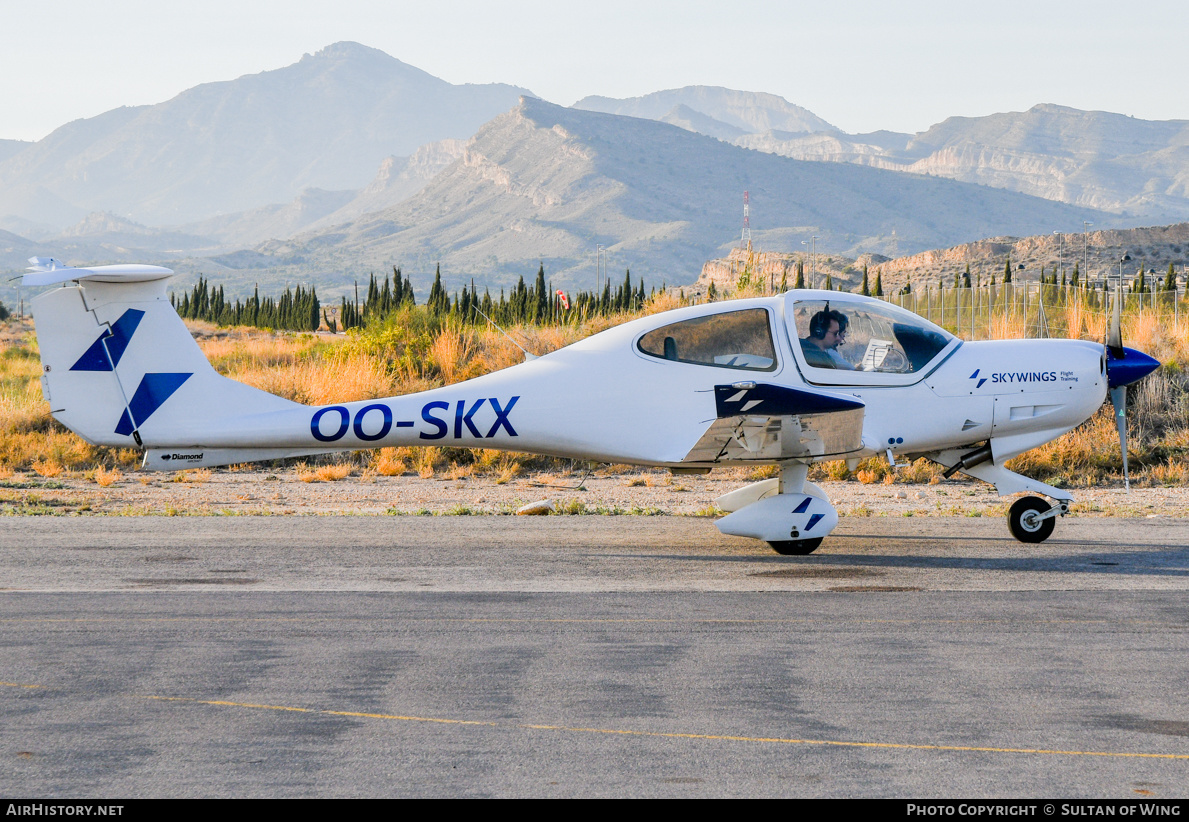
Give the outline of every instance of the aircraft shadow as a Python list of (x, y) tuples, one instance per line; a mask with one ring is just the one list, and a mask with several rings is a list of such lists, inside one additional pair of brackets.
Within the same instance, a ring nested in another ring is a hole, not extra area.
[[(1189, 577), (1189, 550), (1179, 545), (1158, 545), (1113, 551), (1073, 552), (1051, 555), (990, 557), (897, 555), (837, 553), (823, 546), (825, 552), (803, 557), (790, 557), (760, 553), (748, 556), (732, 555), (614, 554), (604, 556), (641, 559), (661, 559), (702, 563), (762, 563), (773, 566), (800, 566), (804, 567), (843, 566), (870, 568), (935, 569), (952, 570), (984, 570), (1006, 572), (1060, 573), (1086, 573), (1123, 576)], [(1047, 543), (1036, 550), (1059, 547), (1061, 543)], [(836, 543), (863, 537), (849, 536), (836, 538)], [(1004, 546), (1009, 549), (1019, 544), (1011, 542)], [(845, 550), (846, 546), (836, 544), (833, 548)]]

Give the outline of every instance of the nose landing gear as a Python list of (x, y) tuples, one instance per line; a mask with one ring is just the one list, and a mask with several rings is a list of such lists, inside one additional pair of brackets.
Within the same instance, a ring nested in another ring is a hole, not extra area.
[(1009, 529), (1013, 537), (1022, 542), (1029, 543), (1041, 543), (1053, 533), (1055, 526), (1055, 517), (1068, 514), (1069, 506), (1067, 501), (1061, 500), (1052, 505), (1040, 497), (1030, 496), (1018, 499), (1011, 506), (1007, 515)]

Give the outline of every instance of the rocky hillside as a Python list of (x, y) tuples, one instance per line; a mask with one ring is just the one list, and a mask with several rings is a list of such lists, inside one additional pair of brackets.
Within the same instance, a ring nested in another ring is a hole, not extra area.
[[(1041, 274), (1071, 277), (1076, 267), (1080, 276), (1098, 280), (1109, 274), (1118, 275), (1124, 254), (1132, 259), (1123, 261), (1122, 272), (1129, 280), (1141, 271), (1163, 279), (1170, 263), (1183, 285), (1189, 260), (1189, 222), (1165, 226), (1014, 237), (997, 237), (890, 259), (879, 255), (865, 255), (855, 259), (846, 256), (818, 254), (816, 265), (820, 285), (829, 273), (836, 289), (857, 291), (866, 265), (872, 286), (879, 272), (886, 294), (900, 289), (907, 283), (951, 283), (969, 267), (974, 282), (988, 282), (992, 275), (1001, 282), (1006, 264), (1011, 263), (1014, 279), (1036, 281)], [(697, 285), (686, 294), (703, 294), (712, 281), (719, 293), (731, 293), (748, 263), (746, 251), (735, 247), (727, 256), (705, 262)], [(764, 283), (778, 284), (786, 271), (790, 288), (794, 282), (797, 263), (804, 265), (808, 285), (811, 262), (807, 252), (789, 254), (754, 252), (749, 268), (761, 273)]]
[(811, 134), (795, 134), (772, 131), (733, 138), (738, 145), (800, 159), (850, 163), (945, 177), (1034, 195), (1048, 199), (1148, 218), (1179, 220), (1189, 218), (1189, 120), (1147, 121), (1105, 112), (1085, 111), (1054, 105), (1038, 105), (1027, 111), (996, 114), (983, 117), (953, 117), (917, 135), (878, 132), (870, 135), (846, 135), (836, 131)]

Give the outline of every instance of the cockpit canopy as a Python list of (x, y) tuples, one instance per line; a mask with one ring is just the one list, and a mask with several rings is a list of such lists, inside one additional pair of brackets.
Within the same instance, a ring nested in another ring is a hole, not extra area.
[(693, 364), (754, 371), (774, 371), (778, 366), (772, 335), (769, 311), (763, 308), (739, 309), (683, 320), (655, 329), (643, 335), (637, 343), (639, 350), (645, 354), (672, 361)]
[[(962, 342), (922, 317), (881, 300), (838, 292), (794, 291), (784, 297), (784, 316), (792, 357), (806, 380), (814, 384), (848, 386), (881, 386), (906, 385), (918, 382)], [(777, 372), (789, 355), (784, 336), (773, 323), (779, 321), (774, 301), (755, 301), (733, 310), (725, 302), (720, 310), (688, 317), (647, 331), (635, 340), (639, 354), (676, 363), (755, 372)]]
[(827, 296), (821, 292), (797, 292), (786, 296), (785, 314), (796, 360), (807, 380), (814, 383), (841, 385), (902, 385), (917, 382), (960, 344), (960, 340), (922, 317), (883, 301), (842, 294)]

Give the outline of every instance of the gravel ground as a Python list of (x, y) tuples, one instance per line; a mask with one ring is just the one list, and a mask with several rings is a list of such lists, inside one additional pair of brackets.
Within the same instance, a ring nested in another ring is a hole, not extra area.
[[(565, 513), (713, 515), (712, 500), (751, 481), (739, 468), (700, 476), (673, 476), (663, 470), (596, 471), (577, 487), (583, 475), (529, 474), (501, 484), (493, 478), (355, 475), (329, 482), (303, 482), (294, 468), (265, 470), (219, 470), (178, 474), (143, 472), (126, 473), (106, 487), (80, 476), (48, 478), (21, 472), (0, 480), (0, 514), (134, 515), (157, 514), (200, 515), (273, 514), (364, 515), (401, 514), (510, 514), (529, 503), (546, 500)], [(1003, 503), (989, 486), (977, 481), (955, 480), (932, 485), (864, 484), (856, 481), (820, 483), (842, 516), (1002, 516)], [(1129, 495), (1121, 486), (1074, 489), (1076, 515), (1189, 517), (1189, 488), (1134, 488)]]

